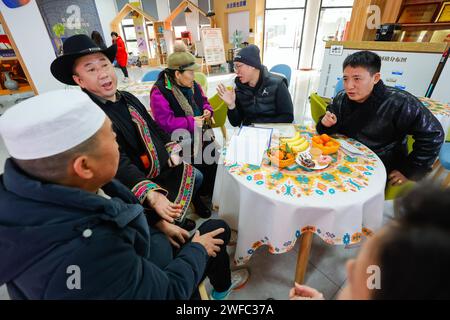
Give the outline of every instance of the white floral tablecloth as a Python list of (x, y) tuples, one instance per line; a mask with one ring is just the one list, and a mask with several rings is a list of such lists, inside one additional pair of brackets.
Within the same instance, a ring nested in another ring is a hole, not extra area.
[(448, 131), (449, 133), (450, 125), (450, 106), (448, 105), (432, 99), (423, 97), (418, 97), (418, 98), (427, 109), (429, 109), (438, 120), (441, 124), (446, 135)]
[(138, 82), (122, 83), (118, 85), (118, 89), (124, 91), (126, 91), (136, 96), (147, 109), (148, 110), (150, 110), (150, 91), (153, 86), (155, 82), (153, 81), (149, 81), (147, 82)]
[[(234, 262), (238, 265), (246, 263), (260, 246), (267, 245), (271, 253), (280, 254), (290, 251), (303, 232), (311, 231), (328, 243), (336, 245), (345, 245), (359, 242), (362, 235), (369, 235), (381, 227), (382, 221), (386, 175), (383, 163), (371, 150), (354, 140), (342, 137), (365, 154), (357, 157), (348, 156), (340, 150), (333, 156), (333, 162), (326, 169), (314, 171), (303, 169), (296, 165), (281, 170), (271, 165), (266, 156), (261, 166), (220, 163), (217, 174), (213, 199), (213, 204), (219, 207), (219, 216), (229, 223), (230, 227), (238, 231), (238, 238)], [(297, 126), (297, 131), (310, 140), (316, 129)]]

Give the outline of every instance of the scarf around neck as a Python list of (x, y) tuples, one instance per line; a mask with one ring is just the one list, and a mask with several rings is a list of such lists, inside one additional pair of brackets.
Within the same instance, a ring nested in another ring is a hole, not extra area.
[(182, 87), (173, 82), (172, 84), (166, 73), (165, 78), (166, 88), (171, 90), (175, 98), (187, 116), (200, 116), (201, 112), (194, 99), (194, 88)]

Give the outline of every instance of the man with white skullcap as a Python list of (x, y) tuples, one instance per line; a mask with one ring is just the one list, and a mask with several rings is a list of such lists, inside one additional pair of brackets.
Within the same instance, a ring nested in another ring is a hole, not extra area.
[(0, 119), (0, 134), (11, 157), (6, 161), (4, 173), (0, 178), (0, 285), (5, 283), (12, 299), (190, 299), (205, 274), (218, 273), (225, 269), (224, 261), (214, 257), (222, 257), (228, 239), (224, 239), (226, 224), (219, 220), (211, 220), (201, 226), (191, 241), (185, 243), (174, 257), (169, 241), (165, 235), (148, 225), (144, 209), (128, 188), (113, 179), (118, 168), (119, 152), (111, 122), (100, 108), (84, 93), (77, 90), (62, 90), (42, 94), (24, 101), (9, 109)]

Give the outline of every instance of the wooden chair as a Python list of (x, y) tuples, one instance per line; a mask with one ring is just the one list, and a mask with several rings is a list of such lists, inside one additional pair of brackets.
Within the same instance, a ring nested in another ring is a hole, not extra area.
[(209, 297), (209, 296), (206, 289), (205, 282), (204, 280), (203, 283), (202, 281), (198, 287), (199, 292), (200, 294), (201, 300), (210, 300)]

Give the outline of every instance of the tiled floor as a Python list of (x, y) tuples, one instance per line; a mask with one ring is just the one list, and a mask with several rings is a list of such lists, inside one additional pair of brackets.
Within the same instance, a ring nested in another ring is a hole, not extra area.
[[(273, 255), (268, 252), (266, 247), (259, 248), (247, 265), (250, 270), (251, 278), (245, 287), (231, 294), (229, 299), (260, 299), (264, 300), (268, 298), (287, 299), (289, 291), (293, 284), (298, 248), (298, 243), (294, 249), (287, 253), (278, 255)], [(333, 299), (346, 280), (345, 267), (346, 260), (356, 256), (359, 247), (346, 248), (342, 246), (332, 246), (328, 245), (318, 238), (314, 237), (309, 264), (306, 276), (306, 284), (315, 288), (324, 293), (325, 298)], [(308, 98), (310, 93), (317, 90), (319, 75), (316, 71), (304, 72), (295, 72), (291, 80), (290, 90), (293, 97), (295, 118), (295, 123), (306, 123), (311, 121)], [(232, 75), (209, 77), (208, 96), (212, 96), (218, 83), (231, 84), (232, 80)], [(131, 79), (140, 79), (147, 69), (133, 68), (129, 70)], [(0, 140), (0, 173), (3, 172), (3, 164), (8, 155), (2, 142)], [(384, 212), (387, 220), (392, 214), (392, 203), (386, 200)], [(0, 299), (9, 299), (4, 286), (0, 290)], [(221, 135), (219, 132), (216, 136), (220, 139)], [(229, 248), (231, 255), (233, 248)], [(119, 73), (119, 78), (123, 77)]]

